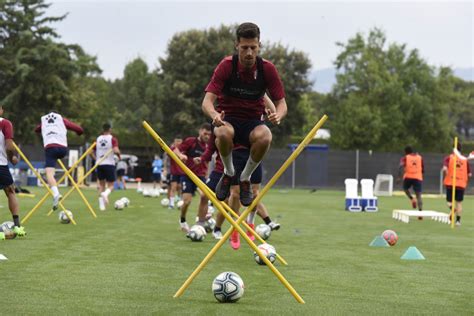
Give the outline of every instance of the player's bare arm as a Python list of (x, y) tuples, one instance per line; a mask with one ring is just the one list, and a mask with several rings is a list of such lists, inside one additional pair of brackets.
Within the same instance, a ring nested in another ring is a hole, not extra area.
[(6, 139), (5, 141), (7, 157), (10, 162), (14, 165), (16, 165), (18, 162), (18, 156), (16, 155), (16, 151), (13, 144), (13, 140), (11, 139)]
[(224, 115), (225, 115), (224, 111), (220, 112), (220, 113), (215, 110), (214, 104), (217, 99), (217, 95), (214, 94), (210, 92), (206, 92), (202, 105), (202, 109), (205, 114), (206, 115), (213, 120), (212, 121), (213, 126), (218, 127), (224, 125)]
[(276, 110), (276, 112), (268, 114), (268, 120), (273, 123), (277, 125), (281, 123), (282, 119), (286, 116), (287, 112), (287, 106), (286, 101), (284, 98), (274, 102)]

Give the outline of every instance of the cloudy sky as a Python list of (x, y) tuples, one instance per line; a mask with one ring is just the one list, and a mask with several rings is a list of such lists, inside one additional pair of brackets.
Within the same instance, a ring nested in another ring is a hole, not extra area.
[(80, 44), (88, 53), (96, 56), (106, 78), (120, 78), (126, 64), (137, 57), (142, 57), (152, 69), (158, 65), (158, 57), (165, 57), (168, 42), (175, 33), (192, 29), (204, 29), (221, 25), (251, 21), (260, 25), (262, 41), (280, 42), (293, 49), (305, 51), (313, 63), (313, 70), (329, 68), (339, 52), (336, 42), (345, 42), (357, 32), (367, 33), (372, 27), (378, 27), (385, 31), (389, 42), (406, 43), (409, 49), (417, 48), (425, 59), (432, 65), (459, 68), (473, 67), (473, 47), (474, 37), (473, 28), (474, 10), (473, 1), (456, 2), (410, 1), (348, 1), (340, 2), (318, 1), (197, 1), (134, 1), (130, 0), (114, 1), (107, 0), (87, 1), (53, 0), (48, 15), (59, 15), (68, 13), (67, 19), (55, 25), (64, 42)]

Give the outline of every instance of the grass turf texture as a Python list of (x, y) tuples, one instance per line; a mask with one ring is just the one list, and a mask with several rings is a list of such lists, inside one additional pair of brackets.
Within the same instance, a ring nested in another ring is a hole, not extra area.
[[(448, 225), (428, 220), (413, 220), (408, 224), (392, 220), (391, 211), (395, 208), (409, 209), (409, 201), (403, 197), (379, 197), (380, 212), (374, 214), (343, 212), (344, 197), (342, 192), (326, 191), (309, 192), (304, 190), (282, 191), (274, 189), (264, 199), (272, 217), (282, 224), (282, 229), (274, 232), (268, 241), (290, 264), (285, 267), (276, 261), (276, 266), (307, 303), (299, 305), (268, 268), (254, 263), (253, 253), (244, 241), (240, 250), (235, 251), (226, 243), (180, 298), (173, 298), (174, 294), (215, 243), (210, 233), (202, 243), (191, 243), (178, 228), (178, 210), (171, 211), (159, 205), (161, 198), (145, 198), (133, 191), (115, 191), (110, 196), (111, 204), (106, 212), (97, 211), (98, 218), (94, 220), (76, 193), (65, 201), (65, 207), (73, 211), (78, 226), (60, 224), (56, 214), (46, 217), (47, 207), (43, 206), (25, 225), (29, 236), (0, 242), (0, 252), (8, 257), (9, 261), (0, 261), (0, 272), (3, 288), (0, 298), (3, 314), (91, 314), (232, 315), (236, 314), (263, 315), (299, 314), (303, 315), (328, 314), (469, 314), (474, 310), (473, 245), (474, 218), (473, 213), (474, 197), (468, 196), (464, 201), (463, 227), (452, 230)], [(244, 297), (236, 304), (220, 304), (212, 297), (211, 286), (213, 278), (223, 271), (234, 271), (243, 278), (245, 285)], [(368, 247), (371, 240), (386, 229), (394, 229), (399, 237), (398, 245), (388, 248)], [(399, 259), (407, 248), (414, 245), (423, 253), (427, 260), (411, 262)], [(443, 198), (431, 198), (424, 201), (425, 208), (447, 212)], [(36, 199), (20, 198), (22, 216), (38, 201), (41, 191), (33, 190), (37, 195)], [(131, 205), (123, 211), (113, 210), (113, 201), (124, 196), (130, 197)], [(0, 221), (12, 220), (3, 197)], [(196, 198), (188, 215), (188, 222), (192, 223), (196, 213)], [(86, 195), (97, 209), (95, 191), (85, 190)]]

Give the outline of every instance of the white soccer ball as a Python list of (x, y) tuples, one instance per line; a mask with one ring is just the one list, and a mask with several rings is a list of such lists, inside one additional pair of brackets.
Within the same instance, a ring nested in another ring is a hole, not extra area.
[(6, 239), (13, 239), (17, 236), (15, 232), (13, 231), (14, 223), (15, 222), (10, 221), (6, 221), (0, 225), (0, 232), (3, 232), (5, 236)]
[(187, 237), (191, 239), (193, 241), (202, 241), (205, 239), (206, 235), (206, 231), (204, 227), (200, 225), (193, 225), (190, 229), (187, 235)]
[(119, 200), (123, 201), (125, 207), (128, 207), (130, 203), (130, 200), (126, 197), (124, 197)]
[(146, 197), (152, 197), (152, 192), (150, 190), (146, 189), (144, 189), (143, 192), (143, 196)]
[(114, 207), (117, 210), (123, 210), (125, 207), (125, 202), (121, 199), (116, 201), (115, 200)]
[(163, 207), (167, 207), (169, 205), (170, 201), (168, 198), (164, 198), (161, 200), (161, 204)]
[(238, 301), (242, 297), (244, 293), (244, 284), (242, 278), (237, 274), (233, 272), (223, 272), (216, 277), (213, 281), (212, 286), (212, 290), (215, 298), (221, 303), (234, 302)]
[(176, 205), (177, 205), (178, 208), (181, 208), (183, 206), (184, 202), (185, 201), (181, 200), (179, 201), (178, 201)]
[(216, 220), (214, 218), (210, 217), (205, 223), (205, 228), (207, 232), (212, 232), (214, 229), (216, 225)]
[(143, 193), (143, 189), (141, 188), (137, 188), (137, 193)]
[[(68, 224), (72, 221), (68, 218), (70, 217), (72, 220), (73, 218), (73, 213), (71, 211), (67, 210), (59, 212), (58, 216), (60, 223), (64, 224)], [(66, 211), (69, 216), (69, 217), (66, 215)]]
[[(259, 244), (258, 248), (267, 259), (273, 264), (276, 258), (276, 250), (272, 245), (268, 244)], [(256, 262), (260, 265), (265, 265), (265, 263), (259, 256), (255, 251), (254, 253), (254, 258)]]
[(265, 224), (260, 224), (256, 227), (255, 231), (263, 240), (267, 240), (270, 236), (271, 234), (271, 230), (270, 226), (269, 226)]

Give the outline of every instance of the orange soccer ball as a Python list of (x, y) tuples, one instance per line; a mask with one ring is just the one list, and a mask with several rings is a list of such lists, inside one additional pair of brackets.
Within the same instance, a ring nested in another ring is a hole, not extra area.
[(394, 246), (397, 243), (398, 239), (398, 235), (392, 230), (385, 230), (382, 234), (382, 236), (387, 242), (390, 246)]

